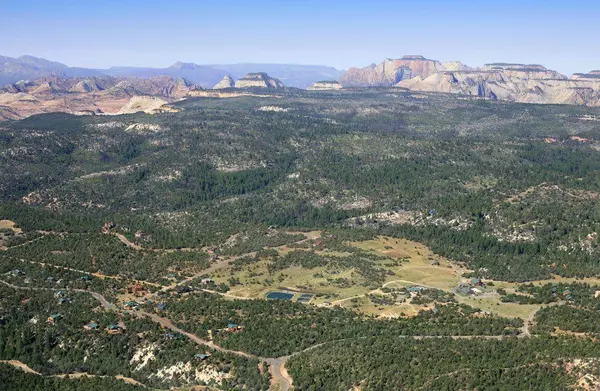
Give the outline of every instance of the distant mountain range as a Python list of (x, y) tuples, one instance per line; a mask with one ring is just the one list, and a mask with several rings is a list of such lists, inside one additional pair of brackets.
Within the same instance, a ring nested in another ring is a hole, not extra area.
[[(127, 80), (137, 86), (143, 85), (139, 79), (151, 79), (163, 89), (170, 90), (175, 84), (182, 93), (179, 98), (195, 96), (237, 96), (241, 93), (225, 90), (243, 88), (259, 88), (278, 89), (286, 87), (306, 88), (312, 90), (321, 90), (346, 88), (393, 87), (414, 91), (451, 93), (495, 100), (502, 100), (528, 103), (600, 106), (600, 70), (566, 76), (537, 64), (490, 63), (478, 68), (470, 67), (458, 61), (444, 63), (417, 55), (410, 55), (395, 59), (386, 59), (380, 63), (361, 68), (351, 68), (344, 73), (328, 66), (259, 63), (198, 65), (193, 63), (176, 62), (168, 68), (113, 67), (106, 69), (77, 68), (31, 56), (15, 58), (0, 56), (0, 103), (4, 118), (16, 118), (36, 112), (45, 112), (53, 108), (68, 112), (98, 110), (96, 106), (65, 104), (48, 105), (39, 103), (48, 101), (48, 92), (53, 92), (52, 99), (56, 100), (59, 96), (64, 100), (75, 99), (66, 93), (88, 94), (86, 100), (98, 99), (102, 102), (114, 98), (117, 90), (121, 96), (124, 90), (129, 97), (145, 95), (145, 89), (122, 89), (121, 85)], [(153, 91), (152, 96), (170, 101), (176, 98), (169, 93)], [(64, 79), (77, 79), (69, 91), (62, 87), (68, 84)], [(111, 80), (90, 80), (89, 78), (116, 78), (118, 86), (112, 84)], [(111, 106), (108, 112), (104, 106), (99, 108), (103, 113), (114, 112), (115, 107)], [(210, 87), (214, 91), (205, 91), (201, 89)], [(28, 81), (31, 85), (16, 82)]]
[(149, 78), (159, 76), (169, 76), (175, 79), (182, 78), (205, 88), (211, 88), (225, 76), (229, 74), (233, 78), (238, 79), (249, 73), (266, 72), (271, 76), (280, 80), (288, 87), (306, 88), (316, 81), (325, 80), (336, 80), (343, 73), (333, 67), (312, 65), (278, 64), (266, 64), (252, 63), (200, 65), (192, 63), (176, 62), (172, 66), (165, 68), (135, 67), (113, 67), (106, 69), (95, 69), (71, 67), (64, 64), (30, 56), (23, 56), (15, 58), (0, 56), (0, 86), (16, 83), (21, 80), (34, 80), (47, 77), (58, 77), (62, 78), (100, 76), (129, 77)]

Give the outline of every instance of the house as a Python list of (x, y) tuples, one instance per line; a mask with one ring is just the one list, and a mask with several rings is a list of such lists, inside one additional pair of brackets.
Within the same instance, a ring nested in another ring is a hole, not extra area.
[(135, 295), (136, 296), (142, 296), (146, 294), (146, 291), (142, 285), (138, 284), (135, 284), (128, 286), (128, 292)]
[(177, 277), (175, 273), (169, 273), (168, 275), (167, 273), (167, 278), (174, 279)]
[(188, 286), (182, 285), (183, 286), (178, 286), (176, 289), (177, 293), (182, 294), (192, 292), (193, 290), (192, 288)]
[(209, 278), (203, 278), (201, 281), (202, 284), (205, 285), (209, 285), (214, 284), (214, 280), (213, 280)]
[(115, 324), (112, 324), (106, 327), (108, 328), (104, 329), (111, 335), (120, 334), (122, 333), (122, 329), (119, 325)]
[(7, 324), (6, 323), (6, 317), (4, 315), (0, 315), (0, 326), (3, 325)]
[(128, 301), (124, 303), (124, 308), (127, 309), (135, 310), (136, 309), (139, 307), (139, 303), (138, 303), (134, 301)]
[(83, 275), (85, 276), (80, 277), (80, 280), (88, 282), (89, 281), (91, 281), (91, 277), (87, 275)]
[(203, 361), (209, 358), (210, 356), (210, 354), (195, 354), (194, 357), (195, 359)]
[(57, 313), (55, 314), (51, 314), (47, 319), (47, 323), (51, 325), (54, 325), (56, 321), (63, 317), (61, 316), (63, 315)]
[(98, 323), (94, 322), (96, 321), (92, 321), (83, 326), (84, 329), (89, 331), (93, 330), (97, 330), (99, 327)]
[(411, 286), (406, 288), (406, 290), (409, 292), (422, 292), (425, 288), (421, 286)]
[(58, 304), (61, 305), (67, 303), (71, 303), (71, 299), (69, 298), (61, 297), (60, 299), (59, 297)]
[(161, 311), (164, 311), (166, 308), (166, 303), (160, 303), (157, 305), (157, 309)]
[(54, 297), (57, 298), (63, 297), (65, 293), (63, 292), (65, 291), (58, 291), (54, 293)]
[(239, 325), (234, 323), (229, 323), (226, 328), (225, 331), (230, 332), (235, 332), (242, 331), (244, 327), (244, 326)]
[(478, 277), (473, 277), (471, 280), (471, 284), (474, 286), (483, 286), (485, 285), (482, 280)]
[(168, 340), (178, 339), (180, 335), (175, 333), (168, 332), (164, 334), (164, 338)]
[(14, 269), (10, 271), (5, 274), (10, 275), (14, 277), (21, 276), (21, 275), (25, 275), (25, 273), (19, 269)]
[(110, 233), (110, 230), (114, 228), (116, 226), (114, 222), (105, 222), (101, 230), (102, 233)]

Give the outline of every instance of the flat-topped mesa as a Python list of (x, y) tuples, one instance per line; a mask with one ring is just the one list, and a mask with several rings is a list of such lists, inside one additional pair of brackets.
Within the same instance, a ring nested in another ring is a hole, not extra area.
[(227, 74), (212, 88), (215, 89), (221, 89), (234, 88), (235, 86), (235, 82), (232, 77), (228, 74)]
[(430, 60), (421, 55), (405, 55), (401, 57), (401, 60), (408, 61), (432, 61), (434, 60)]
[(189, 63), (178, 61), (170, 66), (169, 69), (188, 70), (194, 70), (201, 67), (197, 64), (193, 63)]
[(401, 81), (415, 77), (426, 78), (444, 68), (439, 61), (428, 59), (420, 55), (410, 55), (397, 59), (386, 59), (381, 63), (377, 65), (373, 64), (363, 68), (351, 68), (339, 78), (339, 82), (344, 86), (364, 87), (371, 86), (392, 86)]
[(547, 68), (538, 64), (526, 64), (504, 63), (493, 63), (489, 64), (485, 64), (482, 70), (493, 71), (500, 71), (507, 76), (530, 80), (566, 80), (567, 77), (556, 71)]
[(531, 70), (547, 71), (547, 68), (541, 65), (537, 64), (532, 64), (510, 63), (504, 63), (501, 62), (497, 63), (489, 63), (484, 65), (483, 69), (486, 70), (501, 69), (505, 70), (509, 69), (518, 70), (524, 69)]
[(312, 84), (312, 85), (307, 88), (307, 90), (319, 91), (326, 90), (339, 90), (343, 88), (341, 84), (336, 81), (319, 81)]
[(600, 81), (600, 71), (598, 70), (594, 70), (587, 73), (576, 73), (572, 75), (570, 79), (573, 80), (581, 80), (586, 81), (584, 80), (593, 81)]
[(285, 85), (279, 80), (275, 78), (270, 77), (267, 73), (261, 72), (256, 73), (247, 73), (244, 77), (240, 79), (235, 82), (235, 88), (259, 88), (278, 89), (285, 88)]

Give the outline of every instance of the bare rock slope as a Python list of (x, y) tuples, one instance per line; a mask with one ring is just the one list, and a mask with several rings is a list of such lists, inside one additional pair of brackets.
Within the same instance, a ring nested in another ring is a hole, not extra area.
[(285, 88), (285, 85), (279, 80), (271, 77), (267, 74), (263, 72), (258, 73), (247, 73), (244, 77), (240, 79), (235, 82), (235, 88), (259, 88), (278, 89)]
[(231, 88), (235, 87), (235, 82), (232, 77), (228, 74), (227, 74), (212, 88), (215, 89), (224, 89)]
[(373, 64), (364, 68), (351, 68), (338, 80), (343, 86), (364, 87), (397, 86), (408, 90), (453, 93), (492, 99), (497, 99), (527, 103), (566, 104), (600, 106), (600, 71), (592, 71), (588, 73), (577, 73), (569, 78), (556, 71), (548, 69), (541, 65), (535, 64), (495, 63), (486, 64), (481, 68), (471, 68), (457, 61), (443, 63), (420, 56), (405, 56), (398, 60), (387, 59), (377, 65)]
[(175, 79), (165, 76), (160, 76), (147, 79), (114, 77), (105, 77), (69, 78), (60, 78), (56, 77), (39, 79), (35, 81), (24, 81), (8, 85), (0, 90), (0, 120), (24, 118), (35, 114), (53, 112), (63, 112), (75, 114), (114, 114), (138, 111), (157, 112), (159, 107), (171, 102), (187, 97), (191, 92), (200, 90), (200, 88), (183, 79)]
[(328, 90), (338, 90), (343, 88), (341, 84), (339, 82), (335, 81), (320, 81), (314, 83), (306, 89), (315, 91)]
[(396, 86), (415, 91), (426, 91), (462, 94), (487, 98), (528, 103), (553, 104), (572, 104), (577, 105), (600, 106), (600, 79), (591, 74), (581, 74), (568, 78), (557, 72), (538, 65), (506, 64), (488, 64), (481, 70), (459, 71), (440, 71), (425, 78), (417, 77), (407, 80), (400, 81)]

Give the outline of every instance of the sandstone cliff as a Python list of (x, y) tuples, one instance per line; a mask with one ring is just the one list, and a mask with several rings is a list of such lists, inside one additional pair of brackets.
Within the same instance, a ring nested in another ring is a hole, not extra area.
[(222, 89), (231, 88), (235, 87), (235, 82), (232, 77), (228, 74), (227, 74), (212, 88), (215, 89)]
[(377, 86), (391, 86), (401, 81), (415, 77), (420, 77), (425, 78), (443, 69), (442, 64), (438, 61), (426, 59), (425, 57), (418, 55), (403, 56), (401, 59), (387, 59), (378, 65), (372, 64), (364, 68), (351, 68), (344, 74), (340, 77), (339, 82), (344, 86), (358, 87)]
[(485, 66), (484, 70), (474, 71), (442, 71), (425, 78), (416, 77), (412, 79), (399, 82), (397, 86), (410, 90), (454, 93), (487, 98), (528, 103), (569, 104), (600, 106), (600, 78), (588, 77), (573, 78), (569, 79), (555, 71), (549, 70), (541, 66), (523, 66), (519, 64), (493, 64), (493, 66)]
[(279, 80), (271, 77), (267, 74), (263, 72), (258, 73), (247, 73), (244, 77), (240, 79), (235, 82), (235, 88), (259, 88), (280, 89), (285, 87), (283, 83)]

